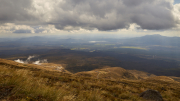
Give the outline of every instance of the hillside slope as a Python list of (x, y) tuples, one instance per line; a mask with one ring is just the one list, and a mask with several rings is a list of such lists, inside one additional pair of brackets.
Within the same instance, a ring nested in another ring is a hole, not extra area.
[(106, 67), (101, 68), (103, 69), (96, 69), (91, 71), (83, 72), (79, 72), (73, 75), (79, 76), (83, 76), (95, 78), (100, 79), (108, 79), (115, 80), (122, 79), (137, 80), (137, 78), (131, 73), (124, 69), (120, 67), (113, 67), (106, 66)]
[[(171, 101), (176, 101), (180, 100), (180, 83), (175, 81), (171, 81), (167, 80), (167, 81), (155, 79), (136, 80), (123, 78), (125, 79), (114, 80), (99, 78), (88, 77), (72, 74), (67, 72), (63, 72), (55, 70), (49, 70), (44, 68), (40, 66), (29, 64), (20, 64), (13, 61), (8, 60), (0, 59), (0, 100), (9, 101), (19, 100), (22, 101), (35, 101), (33, 100), (40, 101), (80, 101), (145, 101), (144, 99), (138, 96), (145, 90), (150, 89), (158, 90), (161, 94), (164, 100)], [(115, 75), (120, 75), (119, 72), (124, 72), (128, 70), (119, 69), (122, 70), (117, 72), (118, 68), (116, 67), (110, 70), (118, 74)], [(110, 69), (103, 69), (100, 71), (105, 71)]]
[(138, 79), (146, 79), (147, 78), (156, 76), (156, 75), (145, 72), (136, 70), (129, 70), (127, 71), (131, 73)]

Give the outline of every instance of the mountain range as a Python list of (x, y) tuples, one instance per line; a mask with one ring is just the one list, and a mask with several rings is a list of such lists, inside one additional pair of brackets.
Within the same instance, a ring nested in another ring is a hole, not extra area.
[(140, 37), (130, 38), (125, 39), (121, 39), (113, 38), (115, 39), (109, 38), (98, 38), (92, 39), (94, 38), (88, 38), (88, 36), (85, 38), (73, 39), (75, 38), (61, 38), (60, 36), (54, 37), (46, 37), (38, 36), (23, 38), (9, 39), (11, 38), (2, 38), (1, 37), (0, 42), (5, 42), (22, 43), (46, 43), (44, 42), (49, 43), (47, 42), (52, 43), (89, 43), (89, 41), (97, 41), (101, 42), (103, 41), (109, 43), (107, 42), (112, 43), (118, 43), (122, 42), (123, 44), (138, 45), (159, 45), (174, 46), (178, 46), (179, 48), (180, 38), (180, 37), (169, 37), (163, 36), (156, 34), (158, 35), (148, 35)]

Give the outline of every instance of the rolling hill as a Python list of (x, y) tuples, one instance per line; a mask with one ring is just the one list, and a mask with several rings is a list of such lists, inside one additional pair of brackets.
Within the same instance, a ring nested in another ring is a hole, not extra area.
[[(89, 101), (116, 101), (114, 100), (121, 101), (146, 101), (139, 96), (142, 92), (147, 90), (152, 89), (156, 90), (160, 92), (164, 100), (171, 101), (177, 101), (180, 99), (179, 95), (180, 89), (180, 83), (168, 77), (153, 76), (148, 73), (137, 71), (131, 70), (133, 71), (126, 70), (122, 68), (118, 67), (103, 67), (102, 69), (98, 69), (90, 71), (72, 74), (64, 69), (63, 71), (57, 70), (56, 66), (59, 67), (64, 65), (58, 64), (48, 63), (40, 65), (28, 64), (21, 64), (10, 60), (0, 59), (0, 100), (4, 100), (15, 101), (13, 100), (30, 101), (34, 100), (41, 101), (80, 101), (84, 100)], [(146, 75), (144, 79), (137, 77), (139, 76), (143, 76)], [(97, 79), (97, 73), (99, 73), (99, 77)], [(106, 76), (110, 76), (110, 78), (106, 78)], [(86, 76), (90, 74), (92, 76)]]

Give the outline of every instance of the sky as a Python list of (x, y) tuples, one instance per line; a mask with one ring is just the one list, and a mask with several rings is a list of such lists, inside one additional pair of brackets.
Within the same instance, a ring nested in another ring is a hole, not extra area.
[(180, 3), (180, 0), (174, 0), (174, 4), (176, 4)]
[(97, 35), (110, 35), (120, 37), (127, 37), (140, 36), (154, 34), (160, 34), (166, 36), (180, 36), (180, 0), (119, 0), (0, 0), (0, 37), (14, 37), (31, 36), (60, 35), (65, 34), (74, 35), (78, 34)]

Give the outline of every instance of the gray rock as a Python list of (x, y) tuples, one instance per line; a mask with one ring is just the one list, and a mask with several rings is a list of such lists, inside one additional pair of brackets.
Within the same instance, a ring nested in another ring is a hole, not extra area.
[(154, 90), (150, 90), (152, 89), (148, 90), (144, 92), (143, 91), (140, 95), (140, 97), (142, 97), (147, 100), (152, 101), (164, 101), (161, 95), (158, 91)]

